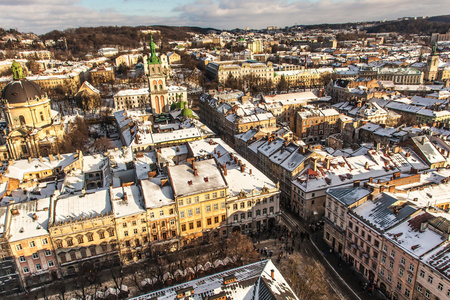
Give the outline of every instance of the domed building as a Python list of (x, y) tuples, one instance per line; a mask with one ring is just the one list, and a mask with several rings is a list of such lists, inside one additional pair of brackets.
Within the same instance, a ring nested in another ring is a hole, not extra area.
[(13, 75), (13, 81), (7, 84), (3, 90), (1, 96), (1, 102), (8, 128), (8, 133), (6, 137), (6, 149), (8, 153), (8, 158), (4, 153), (2, 159), (15, 159), (50, 155), (54, 142), (63, 136), (64, 130), (59, 113), (51, 109), (51, 101), (42, 90), (39, 85), (24, 78), (22, 68), (20, 64), (14, 61), (12, 65)]

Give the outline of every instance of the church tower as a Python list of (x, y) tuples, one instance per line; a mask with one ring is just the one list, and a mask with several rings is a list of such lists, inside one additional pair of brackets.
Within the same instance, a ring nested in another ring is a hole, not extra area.
[(439, 57), (436, 52), (437, 47), (437, 43), (436, 43), (433, 48), (432, 52), (428, 58), (427, 61), (427, 65), (424, 73), (424, 77), (425, 81), (433, 81), (437, 79), (439, 61)]
[(147, 60), (148, 68), (148, 78), (150, 98), (150, 103), (153, 113), (160, 113), (169, 111), (168, 100), (168, 92), (166, 86), (165, 77), (163, 71), (162, 64), (160, 58), (156, 54), (156, 45), (153, 41), (153, 39), (151, 36), (151, 44), (150, 42), (151, 52), (150, 56)]

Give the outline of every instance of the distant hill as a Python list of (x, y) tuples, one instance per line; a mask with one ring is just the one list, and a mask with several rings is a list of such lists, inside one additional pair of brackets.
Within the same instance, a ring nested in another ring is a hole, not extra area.
[(446, 15), (444, 16), (437, 16), (423, 19), (419, 19), (410, 18), (407, 20), (387, 21), (371, 27), (366, 28), (367, 32), (370, 33), (397, 32), (401, 34), (416, 34), (429, 35), (432, 33), (447, 33), (450, 29), (450, 15)]

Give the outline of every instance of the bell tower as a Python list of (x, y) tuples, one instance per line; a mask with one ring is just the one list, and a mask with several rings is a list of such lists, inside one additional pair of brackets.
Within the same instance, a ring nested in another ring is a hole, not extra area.
[(160, 58), (156, 54), (156, 45), (153, 41), (153, 38), (151, 37), (150, 47), (151, 51), (150, 55), (147, 60), (148, 68), (148, 79), (150, 99), (150, 104), (153, 113), (160, 113), (169, 111), (168, 102), (168, 94), (166, 86), (165, 77), (163, 72), (162, 65)]
[(436, 52), (437, 48), (437, 42), (433, 47), (432, 52), (428, 58), (427, 61), (427, 65), (424, 73), (424, 77), (425, 81), (433, 81), (437, 79), (439, 61), (439, 57)]

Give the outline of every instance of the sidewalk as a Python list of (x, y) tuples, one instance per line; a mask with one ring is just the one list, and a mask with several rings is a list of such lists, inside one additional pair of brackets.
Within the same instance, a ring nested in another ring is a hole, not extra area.
[(368, 283), (361, 273), (360, 273), (342, 259), (340, 255), (334, 252), (330, 254), (330, 248), (325, 242), (322, 237), (324, 232), (320, 229), (311, 235), (311, 240), (319, 249), (323, 253), (322, 255), (325, 260), (329, 262), (329, 263), (339, 275), (355, 292), (361, 299), (367, 299), (382, 300), (387, 299), (383, 294), (376, 289), (371, 292), (366, 289), (363, 289), (363, 284)]

